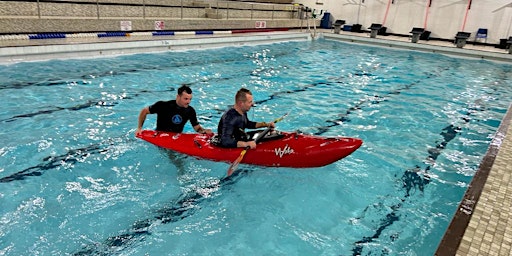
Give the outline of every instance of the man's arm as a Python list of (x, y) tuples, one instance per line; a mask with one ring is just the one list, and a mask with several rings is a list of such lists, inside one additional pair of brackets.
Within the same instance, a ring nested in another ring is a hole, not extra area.
[(145, 121), (147, 115), (150, 114), (149, 109), (149, 107), (144, 107), (140, 112), (138, 119), (138, 125), (136, 131), (136, 135), (139, 135), (141, 133), (143, 125)]
[(196, 132), (203, 134), (213, 134), (212, 130), (210, 129), (205, 129), (199, 124), (195, 126), (193, 126), (193, 127)]
[(194, 130), (199, 133), (204, 134), (213, 134), (213, 132), (209, 129), (205, 129), (200, 125), (198, 121), (196, 112), (194, 108), (193, 107), (189, 107), (189, 120)]
[(223, 147), (228, 147), (233, 148), (238, 146), (237, 141), (235, 140), (233, 135), (234, 131), (234, 124), (233, 119), (230, 119), (223, 115), (222, 120), (223, 124), (221, 130), (218, 131), (221, 136), (220, 140)]
[(266, 127), (264, 128), (268, 127), (275, 128), (275, 124), (273, 122), (269, 123), (263, 122), (257, 122), (255, 126), (255, 128), (261, 128)]

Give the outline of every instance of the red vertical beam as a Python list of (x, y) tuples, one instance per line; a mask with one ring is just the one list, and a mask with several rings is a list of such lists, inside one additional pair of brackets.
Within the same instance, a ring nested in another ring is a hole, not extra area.
[(427, 4), (425, 14), (424, 25), (423, 27), (426, 31), (427, 27), (427, 23), (430, 9), (432, 2), (432, 0), (427, 0)]
[(382, 24), (384, 27), (384, 25), (386, 22), (390, 6), (393, 0), (388, 0), (388, 2), (386, 10)]
[(461, 31), (464, 31), (465, 29), (465, 27), (467, 19), (468, 14), (471, 7), (472, 0), (468, 0), (468, 4), (466, 10), (466, 11), (463, 22), (462, 26)]

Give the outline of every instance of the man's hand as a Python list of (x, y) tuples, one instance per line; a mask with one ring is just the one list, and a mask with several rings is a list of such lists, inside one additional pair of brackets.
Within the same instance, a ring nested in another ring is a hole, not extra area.
[(195, 131), (201, 134), (213, 135), (213, 133), (211, 129), (205, 129), (199, 125), (197, 125), (193, 127)]
[(242, 147), (246, 148), (244, 147), (250, 147), (251, 149), (255, 149), (256, 147), (256, 142), (254, 141), (249, 141), (245, 142), (241, 142), (242, 146)]
[(273, 122), (269, 123), (263, 122), (259, 123), (258, 122), (257, 128), (267, 127), (271, 128), (275, 128), (275, 123)]
[(213, 131), (210, 129), (203, 129), (201, 133), (203, 134), (212, 135), (213, 135)]

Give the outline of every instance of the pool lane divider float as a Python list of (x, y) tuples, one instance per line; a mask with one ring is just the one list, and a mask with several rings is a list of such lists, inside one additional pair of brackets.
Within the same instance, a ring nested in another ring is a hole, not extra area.
[(150, 36), (167, 36), (190, 35), (210, 35), (229, 34), (254, 33), (284, 31), (288, 31), (288, 28), (278, 28), (274, 29), (268, 28), (270, 29), (251, 29), (229, 30), (220, 30), (216, 31), (212, 30), (184, 31), (165, 31), (143, 32), (111, 32), (89, 33), (42, 33), (34, 34), (0, 35), (0, 40), (22, 40), (45, 39), (54, 39), (77, 38), (100, 38), (123, 37)]

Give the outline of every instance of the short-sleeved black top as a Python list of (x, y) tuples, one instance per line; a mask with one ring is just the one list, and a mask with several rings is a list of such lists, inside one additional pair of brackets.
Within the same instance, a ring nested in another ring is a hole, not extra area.
[(157, 114), (157, 120), (156, 129), (157, 131), (178, 132), (182, 132), (187, 121), (190, 120), (191, 125), (195, 126), (199, 124), (194, 107), (189, 106), (185, 108), (181, 107), (176, 104), (176, 100), (171, 100), (169, 101), (159, 101), (149, 107), (149, 112), (152, 114)]

